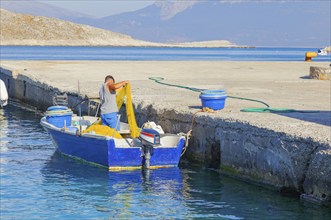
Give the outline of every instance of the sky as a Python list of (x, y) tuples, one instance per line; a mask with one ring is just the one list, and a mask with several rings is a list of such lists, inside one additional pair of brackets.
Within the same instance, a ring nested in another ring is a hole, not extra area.
[(152, 4), (156, 1), (152, 0), (143, 0), (145, 1), (139, 0), (95, 0), (97, 1), (89, 0), (37, 0), (41, 2), (56, 6), (75, 11), (94, 16), (95, 17), (102, 17), (121, 13), (123, 12), (134, 11)]

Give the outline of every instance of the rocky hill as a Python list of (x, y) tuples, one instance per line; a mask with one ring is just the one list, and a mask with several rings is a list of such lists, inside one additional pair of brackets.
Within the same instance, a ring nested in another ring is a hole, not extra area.
[(169, 44), (157, 43), (133, 39), (131, 36), (110, 31), (86, 25), (82, 25), (58, 19), (45, 17), (14, 13), (8, 11), (0, 8), (1, 17), (0, 24), (0, 30), (1, 36), (0, 45), (23, 45), (62, 46), (134, 46), (157, 47), (237, 47), (236, 45), (224, 40), (217, 41), (197, 42), (174, 44)]
[(0, 25), (1, 38), (0, 45), (49, 45), (53, 46), (57, 45), (84, 46), (101, 46), (105, 45), (114, 46), (157, 46), (157, 44), (150, 42), (136, 40), (129, 36), (85, 25), (81, 25), (70, 22), (57, 19), (51, 18), (13, 13), (3, 9), (1, 9), (1, 27)]
[(63, 8), (53, 6), (44, 2), (33, 0), (25, 1), (9, 0), (1, 1), (0, 7), (12, 12), (50, 17), (91, 26), (129, 35), (136, 39), (154, 42), (167, 42), (208, 41), (226, 39), (237, 44), (244, 45), (290, 47), (321, 47), (330, 43), (330, 1), (295, 1), (291, 0), (275, 1), (216, 0), (210, 1), (188, 0), (177, 1), (169, 0), (156, 1), (142, 9), (104, 17), (94, 17)]

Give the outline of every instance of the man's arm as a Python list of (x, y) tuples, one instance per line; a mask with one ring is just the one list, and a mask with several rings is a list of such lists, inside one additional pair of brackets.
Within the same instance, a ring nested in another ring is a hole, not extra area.
[(109, 83), (111, 82), (107, 83), (107, 85), (109, 90), (112, 91), (119, 89), (126, 85), (126, 84), (130, 82), (127, 80), (125, 81), (124, 81), (117, 83)]

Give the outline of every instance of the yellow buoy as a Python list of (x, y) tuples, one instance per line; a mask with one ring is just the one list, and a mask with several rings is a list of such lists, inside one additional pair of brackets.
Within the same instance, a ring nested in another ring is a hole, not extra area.
[(305, 61), (312, 61), (312, 58), (317, 56), (317, 53), (315, 52), (306, 52), (305, 57)]

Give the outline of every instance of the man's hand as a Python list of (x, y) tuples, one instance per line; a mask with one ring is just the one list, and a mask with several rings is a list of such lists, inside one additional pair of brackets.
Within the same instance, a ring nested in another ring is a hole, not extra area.
[(111, 92), (111, 90), (114, 90), (112, 91), (117, 90), (123, 87), (130, 82), (127, 80), (125, 81), (124, 81), (117, 83), (108, 84), (108, 88)]

